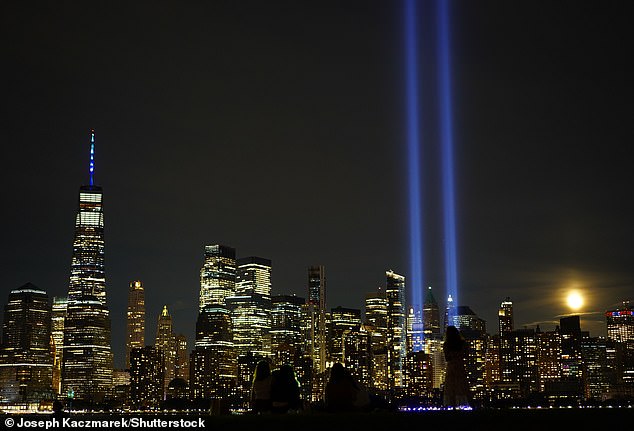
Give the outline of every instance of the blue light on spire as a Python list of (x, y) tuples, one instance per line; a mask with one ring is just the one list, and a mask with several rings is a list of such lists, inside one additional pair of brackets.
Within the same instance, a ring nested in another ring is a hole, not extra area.
[(91, 139), (90, 160), (90, 167), (89, 165), (90, 181), (89, 183), (91, 187), (92, 186), (94, 185), (94, 170), (95, 166), (94, 159), (94, 155), (95, 135), (94, 130), (91, 130)]

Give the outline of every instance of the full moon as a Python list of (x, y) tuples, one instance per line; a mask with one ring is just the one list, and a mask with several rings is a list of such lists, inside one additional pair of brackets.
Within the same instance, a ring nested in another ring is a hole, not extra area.
[(583, 297), (577, 292), (572, 292), (568, 294), (567, 299), (567, 303), (570, 308), (574, 310), (577, 310), (581, 308), (583, 304)]

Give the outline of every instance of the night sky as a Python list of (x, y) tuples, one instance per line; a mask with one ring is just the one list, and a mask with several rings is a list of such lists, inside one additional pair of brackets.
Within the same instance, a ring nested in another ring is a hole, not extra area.
[[(87, 184), (90, 128), (96, 132), (96, 184), (103, 186), (106, 230), (106, 275), (116, 366), (122, 367), (128, 282), (140, 278), (146, 286), (147, 342), (153, 344), (158, 314), (165, 303), (173, 315), (175, 330), (193, 340), (204, 244), (222, 243), (236, 248), (239, 257), (257, 255), (273, 261), (273, 294), (292, 293), (306, 297), (306, 267), (316, 264), (326, 265), (328, 307), (363, 307), (364, 294), (384, 285), (385, 269), (409, 274), (407, 167), (402, 5), (400, 1), (338, 1), (108, 2), (3, 2), (0, 6), (0, 42), (2, 57), (1, 140), (2, 144), (1, 303), (10, 291), (29, 281), (56, 297), (67, 293), (79, 185)], [(487, 322), (488, 333), (497, 333), (497, 306), (508, 295), (514, 303), (516, 327), (536, 325), (551, 331), (561, 314), (570, 313), (563, 296), (572, 287), (585, 293), (581, 327), (595, 335), (605, 335), (603, 312), (634, 294), (633, 171), (633, 2), (463, 1), (451, 3), (454, 128), (458, 237), (459, 305), (468, 305)], [(442, 309), (445, 305), (440, 158), (438, 139), (435, 3), (420, 2), (420, 85), (425, 285), (431, 285)]]

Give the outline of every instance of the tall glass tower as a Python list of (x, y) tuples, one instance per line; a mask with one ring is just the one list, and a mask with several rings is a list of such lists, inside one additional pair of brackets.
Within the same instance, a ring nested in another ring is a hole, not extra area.
[(404, 386), (404, 363), (406, 356), (406, 322), (405, 299), (405, 277), (396, 273), (391, 270), (387, 270), (386, 277), (387, 321), (387, 344), (388, 384), (390, 389)]
[(308, 267), (308, 298), (309, 310), (311, 318), (311, 336), (310, 345), (312, 349), (311, 355), (314, 363), (315, 370), (319, 373), (326, 371), (326, 362), (327, 358), (326, 343), (326, 286), (325, 267), (321, 265)]
[(132, 349), (145, 347), (145, 299), (143, 282), (136, 280), (129, 283), (128, 298), (126, 336), (126, 369), (130, 369), (130, 353)]
[(104, 226), (102, 206), (102, 188), (94, 184), (94, 151), (95, 137), (94, 129), (91, 133), (90, 168), (89, 185), (81, 186), (79, 194), (79, 209), (76, 217), (67, 311), (64, 327), (64, 347), (62, 371), (62, 384), (64, 393), (73, 393), (75, 398), (90, 401), (102, 401), (112, 388), (113, 356), (111, 350), (111, 328), (109, 312), (106, 302), (106, 287), (104, 265)]
[(236, 284), (236, 252), (234, 248), (218, 244), (214, 244), (205, 246), (205, 259), (200, 274), (200, 289), (199, 312), (202, 312), (205, 307), (211, 305), (220, 305), (225, 306), (225, 298), (235, 294)]
[[(256, 356), (267, 358), (271, 356), (271, 338), (270, 334), (271, 324), (271, 276), (272, 264), (270, 260), (253, 256), (237, 260), (236, 287), (236, 294), (225, 298), (226, 304), (232, 315), (233, 335), (237, 355), (246, 355), (250, 352)], [(249, 387), (251, 378), (249, 376)]]
[(11, 291), (5, 309), (3, 328), (3, 341), (0, 350), (0, 402), (37, 402), (48, 399), (52, 399), (52, 374), (54, 359), (51, 350), (51, 305), (47, 294), (32, 284), (28, 283), (17, 289)]

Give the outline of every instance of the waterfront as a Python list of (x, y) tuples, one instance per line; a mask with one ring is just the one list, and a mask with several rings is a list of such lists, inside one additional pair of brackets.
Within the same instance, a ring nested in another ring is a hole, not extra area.
[[(564, 428), (570, 430), (589, 430), (607, 426), (627, 426), (634, 418), (634, 408), (568, 408), (546, 409), (480, 409), (469, 411), (457, 411), (433, 410), (413, 413), (395, 412), (379, 412), (348, 414), (306, 413), (279, 415), (227, 415), (122, 413), (74, 413), (69, 416), (65, 426), (80, 426), (86, 428), (104, 428), (106, 423), (118, 423), (118, 428), (131, 429), (140, 427), (149, 428), (199, 428), (202, 423), (206, 429), (238, 429), (297, 430), (308, 431), (312, 430), (351, 429), (381, 430), (396, 427), (401, 428), (422, 427), (429, 429), (438, 427), (449, 428), (467, 427), (471, 430), (490, 430), (502, 427), (517, 430), (547, 430)], [(6, 415), (1, 420), (4, 429), (23, 428), (25, 423), (52, 420), (51, 414), (36, 414)], [(6, 421), (13, 418), (13, 426), (9, 427)]]

